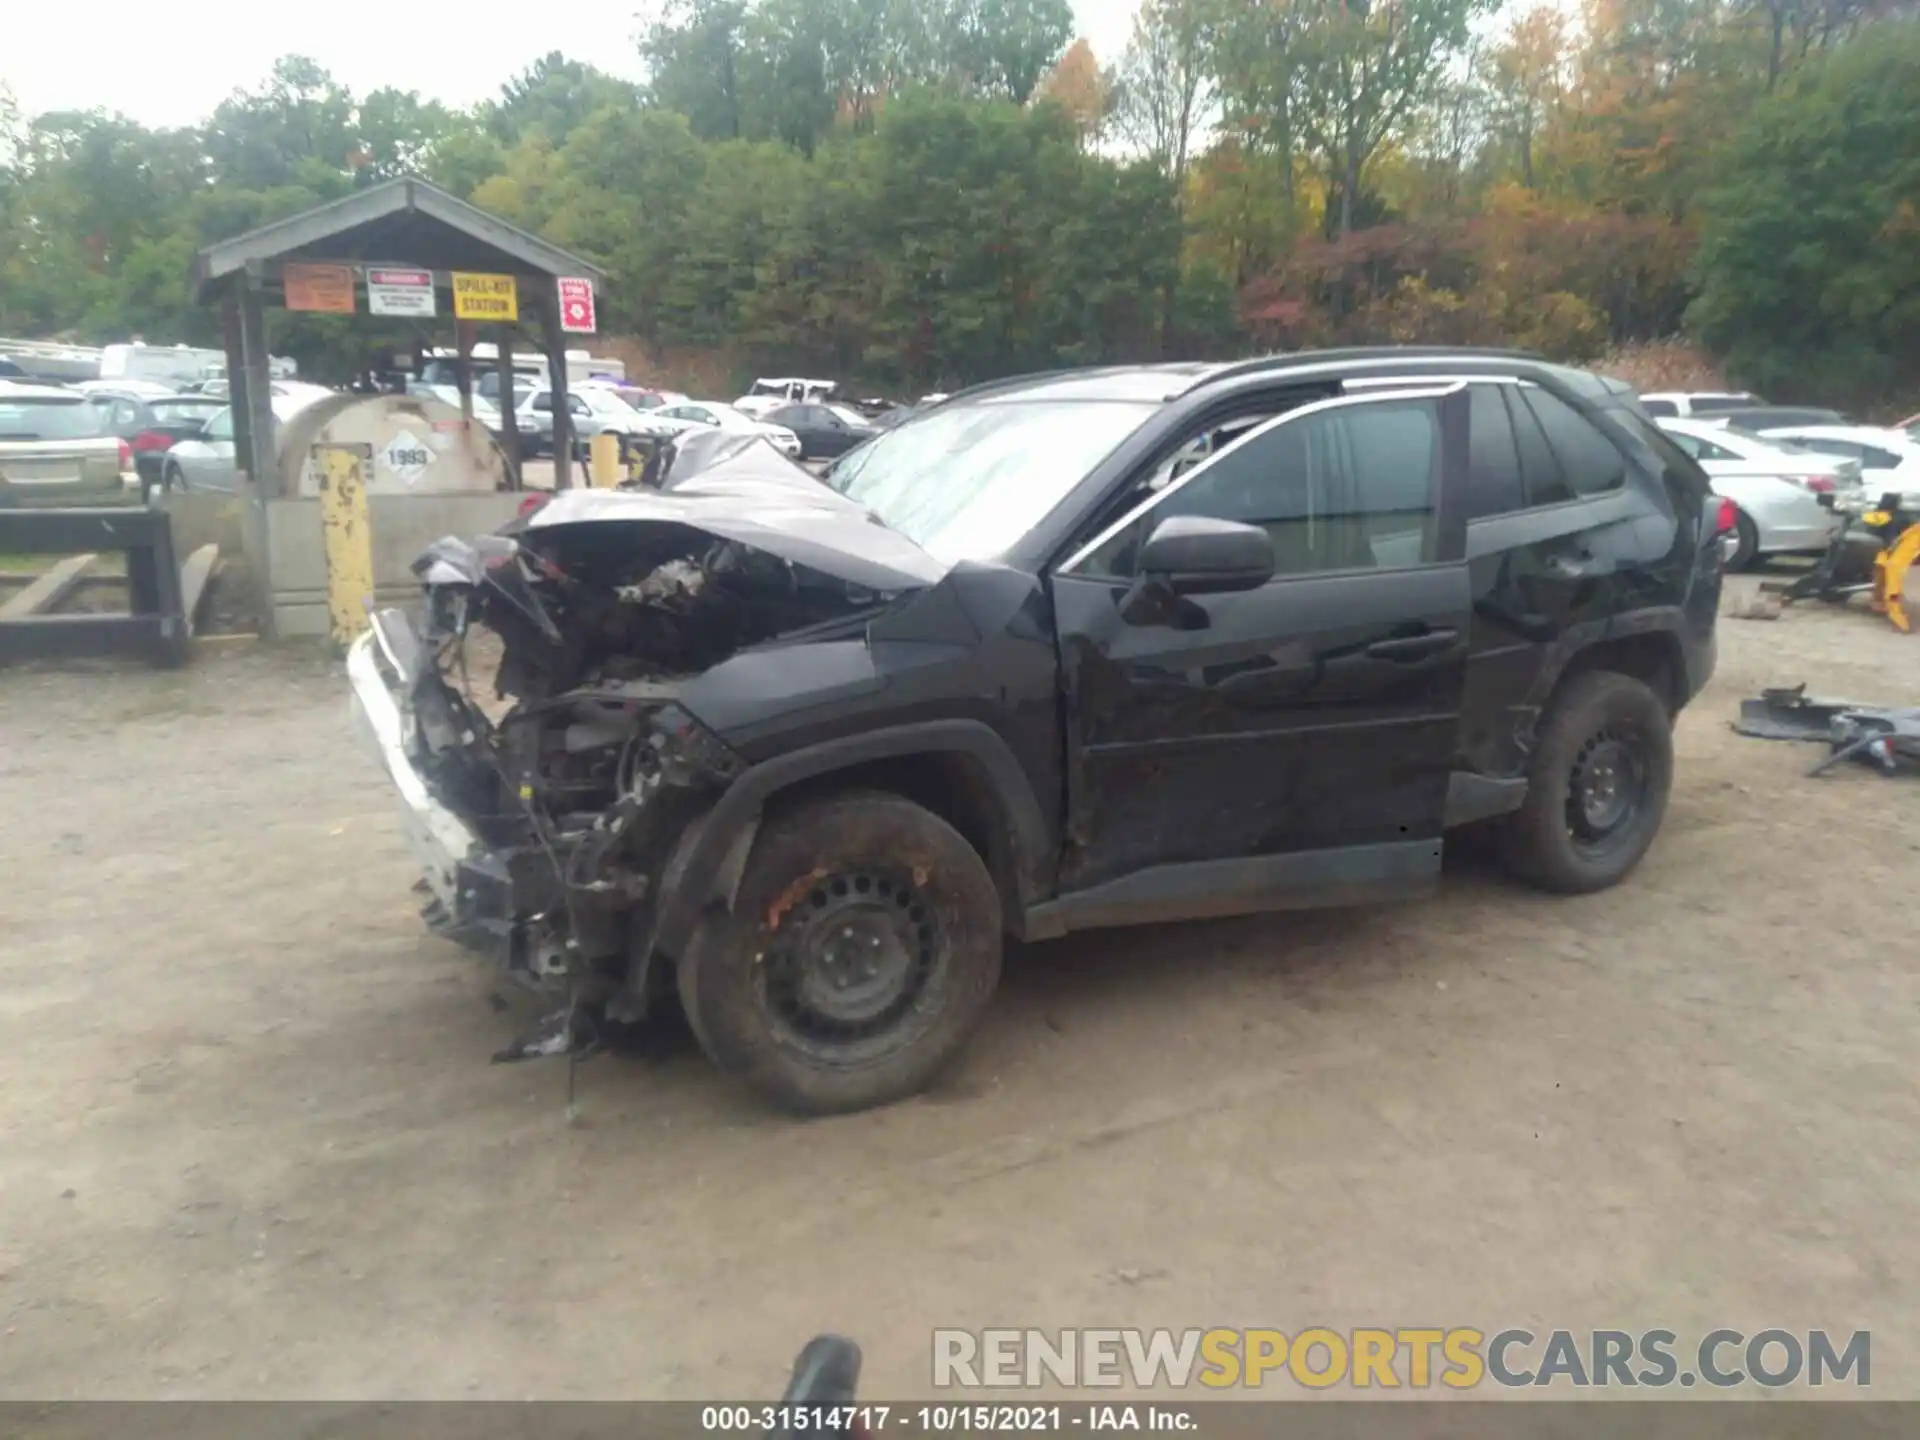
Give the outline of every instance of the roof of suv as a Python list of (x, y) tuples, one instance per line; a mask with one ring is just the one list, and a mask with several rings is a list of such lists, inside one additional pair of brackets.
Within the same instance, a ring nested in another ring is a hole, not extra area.
[(943, 403), (1006, 400), (1168, 401), (1222, 381), (1260, 375), (1337, 378), (1345, 370), (1377, 370), (1403, 364), (1424, 370), (1457, 366), (1492, 370), (1520, 365), (1532, 373), (1551, 375), (1572, 390), (1593, 397), (1631, 392), (1631, 386), (1549, 361), (1535, 352), (1492, 348), (1429, 346), (1387, 346), (1300, 351), (1232, 362), (1177, 362), (1050, 371), (985, 382), (954, 393)]
[(29, 399), (39, 401), (51, 400), (84, 403), (88, 397), (84, 393), (65, 386), (18, 380), (0, 377), (0, 398)]

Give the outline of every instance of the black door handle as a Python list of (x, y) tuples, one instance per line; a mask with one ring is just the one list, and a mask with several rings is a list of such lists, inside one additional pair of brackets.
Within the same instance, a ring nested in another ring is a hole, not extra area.
[(1443, 652), (1453, 647), (1458, 639), (1457, 631), (1450, 629), (1436, 629), (1414, 635), (1386, 639), (1371, 643), (1366, 648), (1366, 653), (1372, 657), (1402, 662), (1417, 660)]

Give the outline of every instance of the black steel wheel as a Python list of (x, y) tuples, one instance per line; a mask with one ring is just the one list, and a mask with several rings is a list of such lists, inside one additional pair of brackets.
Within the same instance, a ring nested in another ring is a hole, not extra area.
[(1623, 674), (1594, 670), (1567, 680), (1550, 704), (1537, 734), (1526, 801), (1506, 831), (1504, 849), (1509, 866), (1529, 881), (1556, 892), (1581, 893), (1605, 888), (1620, 881), (1644, 856), (1663, 819), (1672, 777), (1671, 719), (1663, 703), (1645, 683)]
[(845, 1063), (864, 1052), (901, 1044), (913, 1022), (916, 1001), (934, 984), (949, 956), (937, 914), (910, 874), (875, 867), (821, 877), (786, 914), (772, 936), (755, 990), (769, 1021), (788, 1043), (835, 1063)]
[(682, 1002), (697, 1037), (714, 1061), (780, 1107), (803, 1113), (832, 1113), (888, 1103), (920, 1091), (958, 1052), (983, 1015), (998, 978), (1002, 951), (999, 896), (980, 856), (947, 822), (902, 797), (878, 792), (853, 792), (797, 807), (767, 820), (758, 836), (731, 912), (710, 914), (696, 930), (678, 964)]

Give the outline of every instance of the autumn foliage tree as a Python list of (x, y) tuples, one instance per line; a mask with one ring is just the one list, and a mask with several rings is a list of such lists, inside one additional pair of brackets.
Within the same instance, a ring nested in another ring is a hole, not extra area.
[[(466, 112), (396, 88), (357, 96), (312, 62), (289, 56), (195, 127), (158, 131), (103, 113), (25, 116), (0, 103), (0, 333), (207, 340), (215, 322), (192, 301), (187, 268), (196, 247), (397, 174), (420, 174), (588, 256), (608, 272), (602, 321), (699, 375), (818, 370), (879, 387), (946, 386), (1034, 367), (1363, 340), (1517, 344), (1580, 360), (1689, 329), (1722, 351), (1738, 381), (1848, 403), (1920, 385), (1916, 315), (1916, 0), (1527, 0), (1501, 14), (1491, 0), (1140, 0), (1129, 41), (1109, 70), (1074, 32), (1071, 0), (641, 0), (641, 84), (550, 54)], [(287, 316), (273, 341), (325, 376), (374, 330)]]

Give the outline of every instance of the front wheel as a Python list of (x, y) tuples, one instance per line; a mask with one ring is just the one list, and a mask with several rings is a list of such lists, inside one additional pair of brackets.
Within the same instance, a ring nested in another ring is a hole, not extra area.
[(678, 973), (682, 1004), (701, 1045), (720, 1067), (784, 1110), (810, 1114), (847, 1112), (890, 1103), (921, 1091), (957, 1054), (981, 1020), (997, 984), (1001, 962), (1000, 903), (993, 881), (973, 847), (941, 818), (902, 797), (880, 792), (853, 792), (793, 809), (768, 821), (757, 837), (733, 909), (704, 918), (680, 958)]
[(1673, 762), (1670, 718), (1665, 706), (1645, 683), (1623, 674), (1595, 670), (1567, 681), (1551, 702), (1538, 734), (1526, 800), (1505, 833), (1506, 861), (1517, 874), (1546, 890), (1584, 894), (1617, 884), (1641, 860), (1661, 825), (1671, 785)]

